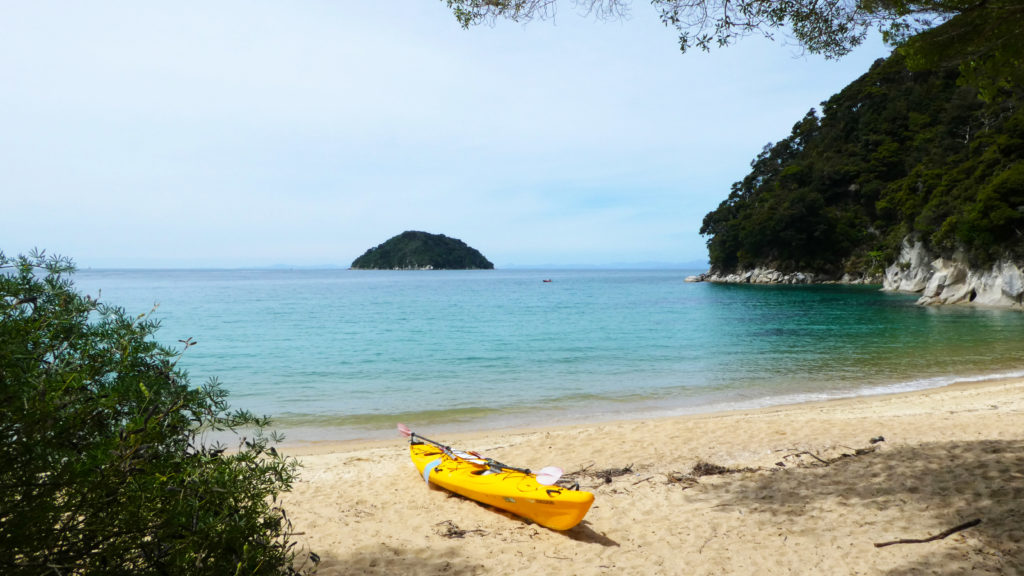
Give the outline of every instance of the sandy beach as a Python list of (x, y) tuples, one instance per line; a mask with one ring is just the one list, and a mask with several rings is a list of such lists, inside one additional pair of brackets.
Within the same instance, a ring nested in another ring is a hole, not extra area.
[[(318, 574), (560, 574), (821, 574), (908, 575), (1024, 574), (1024, 379), (961, 384), (915, 393), (855, 398), (737, 412), (533, 430), (493, 431), (442, 437), (417, 429), (431, 438), (525, 467), (561, 466), (597, 498), (584, 522), (568, 532), (555, 532), (427, 486), (411, 464), (404, 438), (384, 442), (288, 446), (304, 465), (301, 480), (282, 502), (300, 535), (295, 538), (322, 558)], [(929, 542), (875, 545), (903, 539), (927, 539), (976, 519), (981, 523)], [(703, 469), (726, 468), (725, 474), (694, 475), (700, 462)]]

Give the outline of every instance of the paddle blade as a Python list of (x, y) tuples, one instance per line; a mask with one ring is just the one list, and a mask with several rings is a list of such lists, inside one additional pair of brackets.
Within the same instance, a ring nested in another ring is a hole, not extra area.
[(536, 475), (536, 481), (541, 485), (552, 485), (560, 479), (563, 474), (562, 469), (553, 466), (549, 466), (538, 471)]
[(399, 433), (406, 437), (411, 437), (413, 433), (406, 425), (402, 423), (398, 423), (397, 428)]

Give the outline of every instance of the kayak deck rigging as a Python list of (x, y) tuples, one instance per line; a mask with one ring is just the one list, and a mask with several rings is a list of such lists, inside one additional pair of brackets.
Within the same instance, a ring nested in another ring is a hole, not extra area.
[(412, 434), (410, 446), (411, 459), (425, 481), (475, 501), (507, 511), (555, 530), (568, 530), (579, 524), (589, 510), (594, 500), (593, 493), (538, 482), (538, 475), (524, 469), (512, 468), (474, 453), (454, 451), (447, 447), (421, 441), (422, 437)]

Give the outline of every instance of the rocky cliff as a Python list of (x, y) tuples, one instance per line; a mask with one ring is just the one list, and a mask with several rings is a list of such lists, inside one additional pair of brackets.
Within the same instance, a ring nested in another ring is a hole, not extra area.
[[(929, 302), (1017, 303), (1015, 273), (1024, 263), (1024, 83), (999, 85), (998, 95), (966, 80), (963, 74), (984, 59), (974, 49), (996, 38), (971, 38), (974, 28), (961, 26), (969, 20), (959, 19), (936, 28), (928, 41), (950, 58), (943, 62), (907, 61), (905, 50), (898, 50), (795, 123), (789, 136), (767, 146), (752, 160), (750, 173), (733, 184), (727, 198), (705, 216), (700, 232), (708, 238), (708, 257), (713, 271), (728, 273), (721, 281), (801, 282), (813, 272), (813, 281), (843, 281), (843, 273), (876, 275), (879, 284), (913, 287)], [(922, 243), (929, 253), (902, 248), (908, 235)], [(882, 269), (895, 262), (896, 268), (883, 278)], [(954, 51), (946, 42), (967, 42)]]
[(956, 253), (950, 258), (937, 257), (929, 252), (922, 243), (905, 239), (898, 260), (886, 269), (883, 285), (884, 290), (922, 294), (918, 302), (925, 305), (948, 304), (969, 304), (1024, 309), (1024, 273), (1019, 265), (1003, 258), (987, 269), (972, 268), (962, 253)]

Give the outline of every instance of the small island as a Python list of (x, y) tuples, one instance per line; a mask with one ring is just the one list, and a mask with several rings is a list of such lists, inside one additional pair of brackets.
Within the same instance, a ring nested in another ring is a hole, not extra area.
[(460, 270), (493, 269), (494, 265), (477, 250), (469, 246), (463, 241), (443, 235), (417, 231), (406, 231), (369, 250), (352, 262), (351, 269), (366, 270)]

